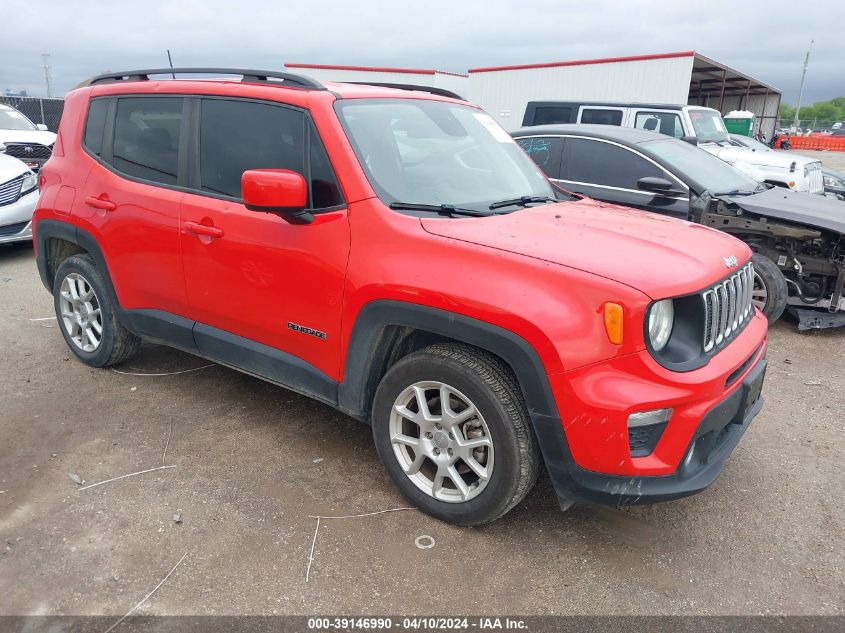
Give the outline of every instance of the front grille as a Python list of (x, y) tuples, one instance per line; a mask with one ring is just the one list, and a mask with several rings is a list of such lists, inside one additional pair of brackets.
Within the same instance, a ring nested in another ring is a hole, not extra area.
[(0, 185), (0, 206), (11, 204), (17, 201), (20, 196), (23, 177), (22, 175)]
[(29, 223), (27, 220), (23, 222), (2, 226), (0, 226), (0, 237), (5, 237), (10, 235), (14, 235), (21, 232)]
[(732, 339), (742, 326), (753, 314), (752, 293), (754, 278), (753, 265), (749, 262), (737, 272), (713, 287), (706, 290), (702, 293), (705, 309), (705, 325), (703, 335), (704, 351), (708, 352)]
[(51, 149), (45, 145), (34, 143), (6, 143), (6, 154), (22, 160), (48, 159), (51, 155)]
[(809, 193), (820, 194), (824, 193), (824, 186), (822, 168), (822, 164), (819, 162), (812, 162), (807, 167), (808, 171), (809, 189)]

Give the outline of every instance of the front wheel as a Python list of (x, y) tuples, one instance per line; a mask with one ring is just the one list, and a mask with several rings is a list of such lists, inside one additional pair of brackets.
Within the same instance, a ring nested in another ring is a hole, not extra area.
[(374, 401), (372, 423), (375, 445), (382, 462), (403, 495), (422, 510), (440, 519), (461, 525), (479, 525), (498, 519), (523, 499), (536, 480), (539, 467), (538, 451), (520, 391), (507, 367), (495, 357), (465, 345), (436, 344), (407, 356), (391, 367), (380, 383)]
[(754, 270), (754, 285), (752, 291), (752, 302), (767, 318), (770, 324), (778, 320), (786, 308), (788, 297), (788, 288), (786, 280), (779, 268), (769, 259), (760, 254), (755, 254), (751, 257)]

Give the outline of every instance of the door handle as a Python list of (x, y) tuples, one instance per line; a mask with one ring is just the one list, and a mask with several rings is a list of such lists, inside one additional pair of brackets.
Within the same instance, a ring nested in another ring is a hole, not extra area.
[(193, 222), (185, 222), (184, 225), (187, 230), (197, 235), (206, 236), (214, 238), (222, 238), (225, 232), (221, 229), (213, 226), (209, 226)]
[(91, 196), (85, 198), (85, 204), (91, 207), (107, 211), (114, 211), (117, 207), (116, 203), (109, 201), (109, 200)]

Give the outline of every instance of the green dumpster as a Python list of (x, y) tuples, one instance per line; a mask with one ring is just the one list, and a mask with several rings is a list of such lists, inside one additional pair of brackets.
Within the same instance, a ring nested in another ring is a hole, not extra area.
[(723, 117), (726, 129), (730, 134), (734, 134), (752, 137), (755, 124), (755, 116), (752, 112), (744, 111), (733, 111)]

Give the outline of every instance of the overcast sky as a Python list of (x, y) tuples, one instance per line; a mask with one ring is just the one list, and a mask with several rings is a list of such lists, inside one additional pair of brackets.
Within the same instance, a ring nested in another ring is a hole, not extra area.
[(285, 62), (424, 67), (462, 72), (472, 67), (694, 50), (783, 90), (785, 102), (796, 103), (804, 55), (812, 39), (816, 39), (805, 86), (804, 104), (845, 95), (845, 27), (841, 0), (817, 0), (804, 6), (791, 0), (697, 0), (600, 0), (569, 2), (539, 0), (462, 0), (375, 1), (317, 0), (243, 0), (233, 3), (214, 0), (54, 1), (3, 1), (4, 24), (0, 29), (0, 88), (26, 89), (31, 95), (46, 95), (41, 53), (50, 52), (54, 94), (61, 95), (80, 81), (102, 71), (167, 66), (166, 49), (171, 49), (175, 66), (230, 66), (277, 69)]

